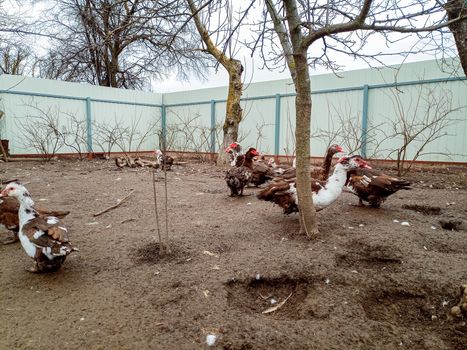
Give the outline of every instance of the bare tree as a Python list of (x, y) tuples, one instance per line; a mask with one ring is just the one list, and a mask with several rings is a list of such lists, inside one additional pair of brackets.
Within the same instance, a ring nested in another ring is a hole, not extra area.
[[(226, 114), (223, 126), (223, 142), (220, 150), (225, 148), (233, 142), (238, 141), (238, 137), (239, 125), (242, 120), (242, 115), (241, 98), (243, 90), (242, 74), (244, 70), (240, 60), (234, 58), (235, 50), (232, 40), (233, 36), (238, 34), (237, 30), (254, 2), (246, 9), (240, 13), (242, 14), (236, 26), (233, 22), (233, 11), (232, 4), (227, 1), (209, 1), (202, 5), (200, 0), (196, 5), (194, 0), (186, 0), (188, 4), (199, 34), (204, 44), (203, 50), (214, 57), (218, 63), (223, 66), (229, 76), (228, 93), (226, 107)], [(217, 27), (210, 32), (217, 38), (217, 43), (215, 43), (207, 27), (211, 22), (211, 17), (215, 12), (222, 13), (223, 19), (214, 16)], [(220, 165), (228, 162), (227, 154), (220, 151), (216, 162)], [(202, 6), (206, 8), (205, 22), (203, 22), (201, 15)], [(231, 54), (226, 54), (227, 48)]]
[(0, 33), (1, 37), (0, 46), (0, 73), (20, 75), (24, 74), (26, 69), (32, 61), (32, 49), (27, 41), (24, 37), (31, 31), (26, 21), (27, 14), (21, 8), (19, 1), (11, 0), (0, 0)]
[[(452, 33), (454, 37), (460, 60), (464, 73), (467, 77), (467, 18), (465, 18), (467, 15), (467, 3), (463, 0), (448, 0), (444, 6), (446, 10), (447, 14), (449, 20), (454, 20), (448, 26)], [(461, 20), (456, 21), (456, 19), (465, 17)]]
[(186, 77), (188, 72), (194, 72), (201, 75), (204, 61), (200, 52), (192, 49), (195, 47), (191, 26), (187, 25), (179, 28), (178, 24), (188, 15), (180, 6), (184, 2), (171, 0), (158, 1), (142, 0), (52, 0), (53, 8), (49, 10), (54, 17), (43, 24), (53, 36), (51, 49), (48, 55), (42, 59), (38, 66), (41, 76), (72, 81), (82, 81), (101, 86), (128, 88), (149, 88), (151, 79), (165, 76), (174, 71), (181, 77)]
[[(341, 66), (330, 58), (330, 53), (347, 54), (369, 61), (381, 62), (380, 58), (387, 53), (381, 51), (369, 52), (367, 48), (368, 38), (377, 32), (387, 45), (395, 43), (401, 38), (390, 34), (394, 32), (418, 35), (420, 44), (432, 31), (438, 31), (442, 35), (446, 33), (442, 29), (464, 19), (462, 15), (447, 21), (443, 6), (440, 1), (416, 0), (409, 3), (394, 1), (380, 1), (368, 0), (360, 1), (350, 0), (320, 1), (266, 0), (265, 16), (258, 26), (259, 37), (250, 44), (251, 48), (261, 52), (267, 66), (285, 62), (291, 74), (296, 89), (296, 142), (297, 164), (297, 193), (299, 200), (299, 216), (301, 231), (311, 237), (318, 232), (316, 216), (312, 201), (309, 170), (311, 110), (312, 106), (309, 67), (316, 65), (323, 65), (334, 70)], [(408, 54), (414, 51), (421, 51), (420, 46), (406, 52), (397, 52), (397, 54)], [(308, 51), (313, 44), (314, 51)], [(276, 55), (271, 56), (271, 51), (275, 51)], [(385, 45), (377, 45), (378, 50)], [(266, 40), (272, 44), (266, 46)]]
[(16, 47), (9, 45), (4, 47), (0, 47), (0, 60), (1, 58), (0, 67), (0, 71), (5, 74), (22, 75), (24, 72), (27, 61), (30, 55), (29, 49), (20, 46)]

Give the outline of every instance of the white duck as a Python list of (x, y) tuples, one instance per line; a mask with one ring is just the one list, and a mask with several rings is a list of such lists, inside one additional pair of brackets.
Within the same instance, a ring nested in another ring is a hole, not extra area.
[[(369, 168), (368, 164), (359, 156), (352, 156), (350, 157), (343, 157), (337, 162), (332, 175), (325, 181), (313, 179), (311, 181), (313, 203), (317, 211), (324, 209), (333, 203), (340, 195), (346, 182), (347, 173), (350, 169), (363, 168)], [(283, 179), (279, 178), (271, 182), (256, 196), (261, 200), (270, 201), (282, 207), (285, 214), (289, 214), (293, 212), (298, 212), (298, 201), (295, 183), (295, 178), (291, 179)]]
[(164, 169), (164, 165), (166, 168), (166, 170), (170, 170), (173, 164), (174, 160), (171, 156), (167, 155), (164, 154), (161, 150), (157, 149), (155, 151), (156, 157), (156, 161), (159, 169)]
[(34, 261), (33, 266), (27, 271), (34, 272), (47, 272), (59, 270), (67, 255), (79, 249), (73, 247), (69, 241), (67, 235), (67, 229), (61, 221), (57, 217), (42, 215), (34, 208), (34, 203), (29, 193), (25, 187), (17, 182), (11, 182), (0, 193), (0, 197), (14, 197), (18, 199), (20, 205), (18, 214), (19, 218), (19, 238), (22, 246), (25, 251)]

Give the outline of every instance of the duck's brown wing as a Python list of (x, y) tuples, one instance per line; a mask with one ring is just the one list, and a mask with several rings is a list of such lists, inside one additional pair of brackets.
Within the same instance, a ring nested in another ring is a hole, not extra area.
[(40, 215), (45, 216), (52, 216), (61, 219), (67, 216), (70, 212), (71, 211), (65, 211), (51, 210), (39, 207), (37, 207), (35, 208)]
[(351, 190), (354, 194), (356, 194), (360, 196), (363, 196), (363, 194), (368, 192), (368, 184), (363, 181), (363, 176), (359, 175), (353, 175), (349, 176), (347, 181), (346, 184), (347, 188)]
[(52, 244), (51, 240), (56, 242), (65, 243), (69, 242), (68, 238), (67, 229), (65, 225), (56, 217), (52, 216), (39, 216), (27, 222), (23, 227), (22, 231), (29, 239), (33, 243), (39, 246), (49, 246)]
[(318, 193), (317, 192), (322, 189), (326, 186), (326, 181), (319, 180), (317, 179), (313, 179), (312, 177), (311, 182), (311, 188), (312, 192)]
[(8, 229), (17, 232), (19, 228), (19, 219), (18, 217), (19, 203), (17, 199), (13, 197), (4, 197), (0, 199), (0, 224), (4, 225)]

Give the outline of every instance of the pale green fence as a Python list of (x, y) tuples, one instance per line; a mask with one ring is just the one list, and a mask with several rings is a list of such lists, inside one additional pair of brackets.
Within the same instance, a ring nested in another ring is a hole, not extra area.
[[(10, 139), (10, 149), (12, 154), (35, 154), (41, 148), (33, 143), (34, 136), (40, 139), (46, 138), (39, 126), (53, 124), (63, 143), (56, 153), (97, 152), (148, 151), (160, 146), (162, 140), (166, 139), (167, 149), (176, 151), (218, 152), (220, 145), (226, 100), (221, 98), (203, 98), (213, 93), (212, 89), (162, 95), (92, 87), (82, 84), (63, 83), (68, 94), (54, 93), (54, 82), (47, 82), (51, 87), (45, 93), (35, 86), (23, 91), (20, 84), (13, 84), (18, 77), (2, 76), (0, 80), (1, 109), (6, 114), (2, 121), (2, 138)], [(338, 88), (314, 89), (312, 93), (313, 106), (311, 147), (313, 156), (321, 156), (329, 143), (339, 143), (350, 152), (358, 152), (370, 158), (397, 159), (397, 151), (404, 143), (403, 126), (411, 126), (413, 130), (406, 131), (406, 136), (418, 132), (417, 138), (406, 148), (409, 159), (423, 148), (418, 160), (467, 162), (467, 100), (467, 83), (465, 78), (445, 77), (438, 78), (349, 86)], [(265, 153), (279, 155), (294, 154), (295, 108), (293, 92), (285, 92), (278, 84), (279, 93), (262, 95), (265, 83), (251, 84), (242, 101), (244, 116), (240, 129), (240, 141), (245, 147), (254, 146)], [(54, 147), (54, 132), (43, 147), (45, 151)], [(217, 97), (225, 91), (216, 91)], [(74, 94), (76, 85), (79, 93)], [(269, 90), (275, 86), (273, 81)]]

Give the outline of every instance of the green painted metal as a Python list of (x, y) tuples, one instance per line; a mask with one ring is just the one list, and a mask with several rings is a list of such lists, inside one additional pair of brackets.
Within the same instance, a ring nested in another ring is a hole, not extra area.
[(210, 112), (211, 120), (211, 134), (210, 136), (211, 140), (210, 149), (212, 153), (215, 153), (216, 151), (216, 115), (215, 110), (216, 102), (215, 100), (211, 100), (211, 108)]
[[(467, 77), (450, 77), (446, 78), (443, 78), (402, 82), (381, 84), (368, 85), (369, 89), (373, 89), (405, 86), (421, 84), (430, 84), (455, 81), (462, 81), (467, 80)], [(86, 97), (79, 97), (55, 94), (48, 94), (13, 90), (9, 89), (10, 90), (0, 90), (0, 93), (18, 95), (44, 97), (53, 98), (85, 101)], [(136, 102), (119, 101), (103, 99), (94, 99), (90, 98), (91, 102), (112, 103), (119, 104), (154, 107), (162, 107), (161, 104), (140, 103)], [(318, 90), (310, 92), (312, 95), (353, 91), (357, 91), (362, 89), (361, 85), (352, 87)], [(204, 101), (199, 101), (183, 103), (170, 104), (166, 104), (166, 107), (177, 107), (197, 105), (210, 104), (212, 100), (208, 100)], [(240, 100), (244, 101), (249, 101), (269, 99), (275, 99), (277, 95), (267, 95), (263, 96), (245, 97)], [(294, 93), (288, 93), (286, 94), (279, 94), (281, 98), (284, 97), (293, 97), (297, 95)], [(227, 99), (216, 99), (215, 103), (225, 103)]]
[(87, 149), (88, 153), (92, 153), (93, 151), (92, 136), (92, 115), (91, 104), (91, 100), (88, 96), (85, 101), (86, 105), (86, 117), (87, 137)]
[(161, 109), (161, 117), (162, 141), (161, 147), (165, 152), (167, 143), (166, 145), (167, 138), (166, 140), (167, 134), (167, 106), (163, 103), (162, 102)]
[(280, 131), (281, 111), (281, 95), (276, 93), (275, 98), (275, 124), (274, 151), (276, 156), (279, 155), (280, 149)]
[(125, 101), (121, 101), (105, 99), (97, 99), (86, 97), (80, 97), (65, 95), (53, 94), (49, 94), (30, 92), (11, 90), (0, 90), (0, 93), (6, 94), (10, 94), (23, 96), (42, 97), (49, 98), (62, 99), (82, 101), (87, 101), (88, 99), (92, 102), (108, 103), (126, 105), (136, 106), (157, 107), (161, 107), (161, 105), (159, 104), (144, 103)]
[(0, 93), (27, 96), (38, 97), (55, 98), (60, 99), (64, 99), (75, 100), (84, 101), (87, 99), (84, 97), (80, 97), (63, 95), (55, 94), (48, 94), (32, 92), (19, 91), (15, 90), (7, 89), (9, 90), (0, 90)]
[(129, 105), (133, 106), (150, 107), (155, 107), (159, 108), (162, 106), (159, 104), (145, 103), (137, 102), (117, 101), (113, 100), (101, 99), (91, 99), (92, 102), (107, 103), (116, 104)]
[[(211, 129), (210, 148), (215, 153), (216, 136), (215, 131), (215, 109), (216, 103), (225, 103), (226, 99), (214, 99), (206, 101), (198, 101), (182, 103), (169, 104), (165, 104), (162, 98), (162, 104), (144, 103), (103, 99), (55, 94), (30, 92), (31, 91), (19, 91), (12, 89), (1, 89), (0, 94), (11, 95), (29, 96), (82, 101), (86, 103), (87, 139), (87, 150), (92, 153), (92, 103), (104, 103), (135, 106), (139, 106), (160, 108), (162, 121), (161, 147), (166, 147), (167, 138), (167, 108), (198, 105), (205, 105), (209, 104), (211, 107)], [(449, 77), (433, 79), (407, 81), (403, 82), (367, 85), (363, 86), (363, 102), (362, 123), (361, 138), (362, 136), (361, 152), (364, 157), (367, 153), (368, 109), (368, 95), (371, 89), (376, 89), (400, 87), (423, 84), (437, 84), (458, 81), (466, 81), (467, 77)], [(280, 148), (280, 115), (281, 99), (296, 96), (295, 92), (294, 93), (281, 94), (247, 97), (241, 98), (242, 102), (247, 101), (267, 100), (271, 99), (275, 100), (275, 119), (274, 150), (275, 154), (279, 154)], [(343, 93), (351, 91), (362, 91), (362, 85), (342, 88), (317, 90), (310, 93), (314, 95), (336, 93)]]
[(363, 88), (363, 103), (362, 110), (361, 133), (361, 142), (360, 151), (361, 155), (365, 158), (367, 153), (367, 140), (368, 122), (368, 118), (369, 96), (369, 85), (364, 85)]

